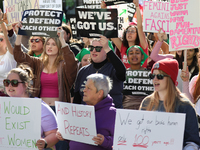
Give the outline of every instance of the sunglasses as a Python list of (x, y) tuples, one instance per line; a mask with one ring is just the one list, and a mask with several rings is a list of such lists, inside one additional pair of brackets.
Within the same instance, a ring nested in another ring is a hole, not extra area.
[(170, 77), (168, 75), (160, 74), (155, 75), (157, 74), (150, 74), (149, 77), (150, 79), (154, 79), (155, 77), (156, 76), (158, 80), (161, 80), (165, 77)]
[(137, 32), (134, 30), (126, 30), (126, 33), (131, 33), (132, 34)]
[(95, 47), (91, 45), (88, 46), (89, 51), (93, 51), (95, 48), (96, 52), (100, 52), (103, 47), (101, 46), (97, 46)]
[(12, 83), (10, 84), (14, 87), (17, 87), (18, 85), (18, 83), (26, 83), (24, 82), (20, 82), (17, 80), (12, 80), (4, 79), (3, 82), (4, 86), (7, 87), (8, 87), (10, 83)]
[(40, 39), (31, 39), (30, 42), (33, 43), (35, 41), (37, 44), (39, 41), (43, 41)]
[(0, 42), (4, 41), (3, 40), (3, 38), (0, 38)]

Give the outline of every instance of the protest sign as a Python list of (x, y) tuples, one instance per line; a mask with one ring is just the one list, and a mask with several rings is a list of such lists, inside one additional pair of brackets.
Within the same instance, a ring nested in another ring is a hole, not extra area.
[(158, 112), (149, 111), (129, 110), (117, 109), (115, 125), (114, 139), (113, 150), (137, 150), (141, 149), (150, 150), (182, 150), (183, 142), (183, 138), (185, 122), (185, 114), (174, 113)]
[(169, 15), (170, 7), (170, 3), (168, 2), (160, 2), (148, 1), (144, 1), (143, 10), (143, 18), (144, 26), (143, 30), (146, 32), (155, 32), (157, 33), (161, 27), (166, 33), (169, 33), (169, 25), (170, 13)]
[(103, 35), (107, 37), (108, 38), (114, 38), (118, 37), (118, 30), (117, 26), (118, 22), (117, 18), (118, 12), (117, 14), (117, 9), (90, 9), (76, 8), (76, 12), (77, 30), (77, 34), (78, 36), (92, 38), (97, 37), (97, 38), (101, 35)]
[(58, 124), (58, 128), (63, 138), (66, 139), (70, 140), (84, 143), (94, 145), (96, 145), (92, 139), (97, 134), (96, 131), (96, 126), (95, 117), (94, 106), (81, 105), (75, 104), (66, 103), (62, 102), (56, 102), (58, 101), (55, 102), (56, 108), (56, 112)]
[[(37, 140), (41, 138), (41, 99), (33, 98), (35, 99), (29, 98), (24, 98), (4, 97), (0, 97), (0, 127), (1, 125), (0, 132), (0, 149), (5, 150), (11, 150), (18, 149), (24, 150), (26, 149), (35, 150), (39, 149), (35, 146)], [(37, 112), (36, 110), (37, 107)]]
[(57, 37), (57, 27), (61, 26), (62, 23), (63, 13), (62, 11), (52, 10), (33, 9), (29, 10), (25, 10), (22, 17), (22, 26), (19, 30), (18, 34), (22, 35), (35, 36), (42, 36), (53, 37)]
[(142, 70), (136, 70), (132, 71), (127, 70), (126, 73), (126, 81), (124, 83), (123, 91), (123, 95), (149, 95), (154, 91), (154, 87), (153, 86), (152, 81), (149, 77), (149, 75), (151, 72), (152, 71)]
[(39, 3), (39, 8), (42, 9), (58, 10), (62, 11), (62, 0), (40, 0)]
[(200, 47), (200, 22), (197, 16), (199, 16), (200, 12), (199, 11), (200, 5), (200, 1), (190, 0), (171, 0), (170, 11), (170, 31), (169, 46), (169, 50), (172, 51), (182, 50), (195, 48)]
[(134, 15), (136, 11), (136, 7), (135, 7), (134, 3), (131, 3), (127, 4), (127, 6), (128, 18), (129, 22), (132, 22)]
[(76, 23), (76, 18), (74, 17), (75, 18), (70, 18), (70, 25), (72, 33), (72, 37), (75, 38), (77, 38), (77, 34)]
[(39, 9), (39, 0), (5, 0), (4, 2), (4, 6), (5, 10), (4, 13), (7, 13), (8, 24), (10, 24), (21, 21), (22, 16), (24, 11), (28, 9)]
[(101, 1), (103, 0), (79, 0), (77, 1), (77, 5), (78, 7), (76, 8), (81, 8), (96, 9), (101, 9)]
[(127, 10), (128, 12), (127, 4), (123, 4), (119, 5), (114, 5), (106, 7), (109, 9), (114, 9), (114, 8), (118, 10), (118, 37), (122, 37), (123, 35), (123, 33), (126, 28), (129, 24), (128, 15)]
[(131, 3), (134, 1), (132, 0), (102, 0), (105, 2), (106, 6), (115, 5), (123, 4), (127, 3)]

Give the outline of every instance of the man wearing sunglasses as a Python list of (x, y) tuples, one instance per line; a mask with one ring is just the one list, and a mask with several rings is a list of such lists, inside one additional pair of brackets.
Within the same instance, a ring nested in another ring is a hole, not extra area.
[(109, 93), (113, 99), (116, 108), (122, 108), (122, 97), (123, 83), (125, 79), (126, 73), (126, 69), (123, 63), (122, 62), (114, 52), (115, 51), (111, 50), (113, 48), (111, 44), (105, 36), (100, 36), (100, 39), (93, 39), (91, 43), (93, 43), (87, 47), (90, 50), (91, 64), (85, 66), (79, 71), (75, 84), (74, 98), (73, 103), (84, 104), (86, 104), (82, 101), (83, 97), (83, 89), (85, 88), (86, 78), (89, 75), (95, 73), (100, 73), (109, 76), (113, 82), (113, 87), (111, 91)]

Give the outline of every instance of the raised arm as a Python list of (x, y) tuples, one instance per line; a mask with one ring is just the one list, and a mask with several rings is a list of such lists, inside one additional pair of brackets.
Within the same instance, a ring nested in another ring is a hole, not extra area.
[(166, 58), (172, 58), (175, 56), (171, 54), (164, 54), (166, 55), (159, 54), (159, 51), (162, 45), (163, 41), (163, 40), (167, 38), (167, 36), (165, 32), (161, 33), (161, 30), (163, 29), (160, 29), (157, 35), (158, 37), (158, 41), (152, 51), (150, 57), (152, 60), (156, 62), (156, 61)]
[(137, 22), (138, 31), (138, 35), (140, 40), (140, 44), (143, 49), (145, 49), (149, 46), (148, 45), (145, 35), (143, 31), (142, 21), (142, 17), (139, 6), (139, 0), (133, 0), (134, 5), (135, 3), (136, 8)]
[(7, 18), (6, 14), (3, 14), (3, 13), (0, 8), (0, 21), (1, 27), (3, 32), (7, 47), (10, 53), (13, 55), (13, 48), (10, 43), (8, 37), (7, 32), (7, 28), (5, 24), (5, 23), (8, 24)]

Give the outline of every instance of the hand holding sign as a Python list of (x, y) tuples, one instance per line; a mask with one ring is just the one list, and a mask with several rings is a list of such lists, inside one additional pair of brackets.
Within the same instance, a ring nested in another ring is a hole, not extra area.
[(137, 8), (139, 5), (139, 0), (133, 0), (133, 2)]
[(100, 36), (100, 42), (103, 47), (103, 49), (107, 54), (111, 49), (109, 47), (108, 43), (108, 39), (104, 36)]
[(92, 140), (96, 141), (95, 142), (95, 144), (102, 145), (102, 144), (104, 141), (104, 135), (100, 134), (97, 134), (97, 136), (94, 136)]
[[(189, 81), (189, 71), (187, 66), (185, 71), (184, 68), (181, 72), (181, 76), (180, 74), (182, 80), (185, 81), (183, 82)], [(184, 67), (184, 62), (183, 65)]]
[(64, 141), (64, 139), (58, 129), (56, 135), (56, 136), (58, 140), (63, 141)]

